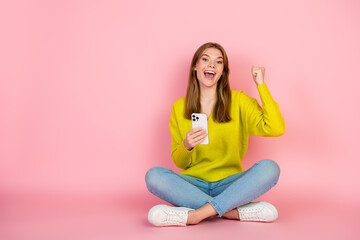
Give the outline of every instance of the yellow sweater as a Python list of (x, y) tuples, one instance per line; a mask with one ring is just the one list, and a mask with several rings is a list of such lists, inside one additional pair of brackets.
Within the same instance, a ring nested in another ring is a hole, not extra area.
[(216, 182), (229, 176), (243, 171), (241, 163), (248, 148), (248, 140), (250, 135), (271, 137), (280, 136), (285, 132), (285, 124), (280, 112), (278, 104), (274, 101), (265, 83), (257, 86), (263, 106), (261, 108), (257, 100), (247, 95), (242, 91), (237, 91), (231, 90), (232, 99), (231, 106), (231, 121), (226, 123), (219, 123), (214, 121), (211, 114), (208, 120), (208, 127), (209, 145), (199, 144), (190, 151), (185, 148), (184, 141), (187, 132), (192, 129), (192, 122), (184, 117), (185, 101), (185, 97), (178, 99), (173, 105), (169, 125), (171, 136), (171, 156), (176, 166), (182, 169), (181, 174), (187, 175), (199, 178), (209, 182)]

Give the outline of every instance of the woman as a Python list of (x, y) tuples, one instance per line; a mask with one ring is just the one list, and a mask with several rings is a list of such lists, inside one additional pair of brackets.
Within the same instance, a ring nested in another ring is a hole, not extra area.
[[(176, 166), (182, 169), (180, 175), (164, 167), (153, 167), (147, 173), (145, 178), (148, 190), (160, 198), (176, 206), (158, 205), (153, 207), (148, 214), (148, 221), (156, 226), (184, 226), (198, 223), (206, 218), (217, 215), (229, 219), (237, 219), (241, 221), (257, 221), (270, 222), (275, 220), (278, 215), (276, 208), (268, 202), (251, 202), (266, 192), (277, 183), (281, 171), (274, 160), (266, 159), (258, 162), (248, 170), (243, 171), (241, 162), (247, 150), (249, 135), (273, 137), (282, 135), (285, 130), (284, 120), (281, 115), (278, 104), (274, 101), (263, 79), (265, 68), (252, 67), (253, 77), (260, 95), (263, 107), (259, 106), (258, 102), (241, 91), (230, 91), (228, 59), (224, 48), (216, 43), (206, 43), (197, 50), (192, 59), (186, 96), (178, 100), (173, 104), (169, 126), (171, 134), (171, 156)], [(191, 113), (205, 113), (208, 118), (208, 132), (201, 128), (192, 129)], [(200, 144), (208, 136), (210, 144)]]

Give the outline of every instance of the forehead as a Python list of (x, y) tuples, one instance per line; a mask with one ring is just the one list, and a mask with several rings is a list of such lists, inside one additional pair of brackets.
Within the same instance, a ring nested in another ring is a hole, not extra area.
[(219, 57), (223, 58), (223, 56), (220, 50), (216, 48), (210, 47), (212, 48), (208, 48), (203, 51), (202, 55), (206, 54), (207, 55), (213, 58), (219, 58)]

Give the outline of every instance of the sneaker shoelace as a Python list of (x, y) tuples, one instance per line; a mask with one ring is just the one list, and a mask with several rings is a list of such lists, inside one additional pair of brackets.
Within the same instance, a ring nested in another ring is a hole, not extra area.
[(261, 216), (263, 208), (257, 208), (255, 209), (247, 209), (239, 211), (241, 212), (240, 220), (253, 220), (257, 221), (262, 220), (262, 216)]
[(170, 210), (163, 210), (166, 215), (166, 219), (165, 217), (164, 222), (173, 223), (181, 223), (181, 224), (185, 223), (186, 217), (185, 215), (182, 215), (182, 212), (178, 212)]

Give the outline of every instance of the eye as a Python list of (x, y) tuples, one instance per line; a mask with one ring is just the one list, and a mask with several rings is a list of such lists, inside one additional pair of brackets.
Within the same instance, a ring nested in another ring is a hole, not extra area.
[(217, 64), (222, 64), (224, 62), (220, 61), (217, 61)]
[(207, 61), (209, 60), (206, 58), (202, 58), (202, 60), (206, 62)]

